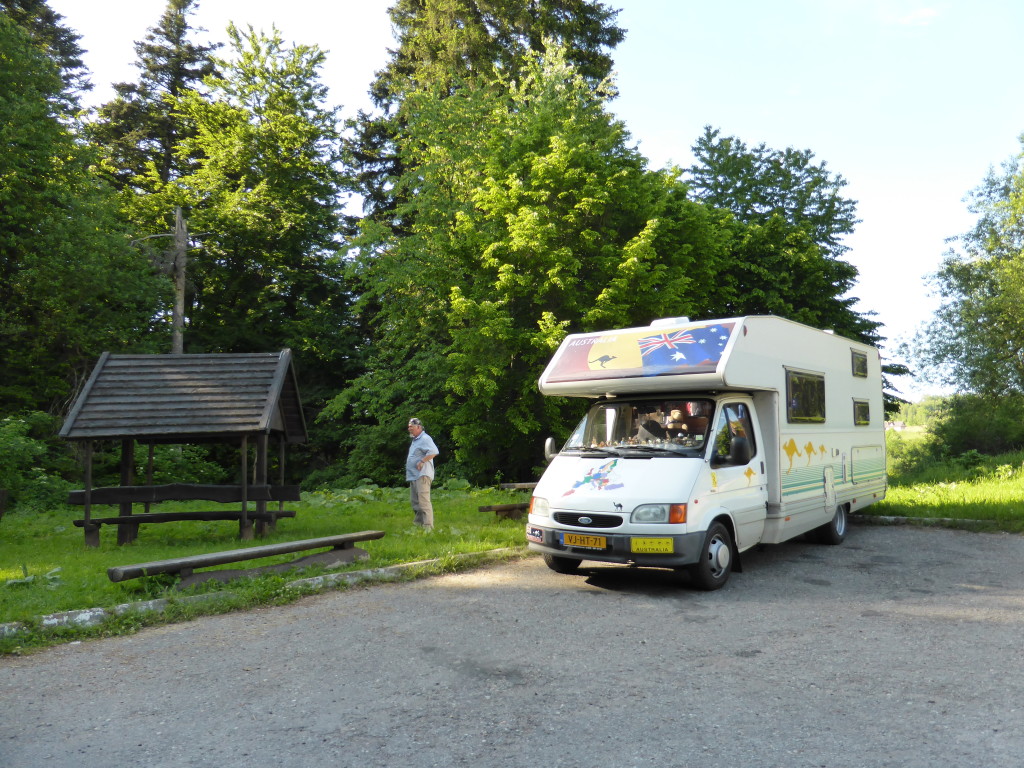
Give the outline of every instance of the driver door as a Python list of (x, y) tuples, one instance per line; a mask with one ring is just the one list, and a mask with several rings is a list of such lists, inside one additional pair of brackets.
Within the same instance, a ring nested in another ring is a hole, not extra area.
[[(759, 542), (763, 534), (767, 508), (767, 480), (760, 437), (755, 430), (753, 404), (748, 400), (725, 401), (720, 405), (711, 436), (711, 488), (718, 505), (729, 510), (736, 524), (738, 549), (745, 549)], [(736, 440), (746, 440), (750, 448), (749, 462), (738, 461), (733, 449)]]

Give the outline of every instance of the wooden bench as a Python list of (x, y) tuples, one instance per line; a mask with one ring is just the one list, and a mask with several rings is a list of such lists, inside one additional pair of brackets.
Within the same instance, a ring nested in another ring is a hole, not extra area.
[[(72, 524), (85, 530), (86, 543), (91, 546), (99, 546), (99, 530), (102, 525), (118, 525), (118, 544), (129, 543), (136, 539), (139, 524), (194, 520), (207, 521), (239, 521), (242, 538), (251, 538), (251, 527), (254, 522), (260, 526), (260, 534), (273, 529), (277, 519), (295, 517), (295, 511), (282, 509), (284, 501), (300, 501), (300, 487), (292, 485), (227, 485), (175, 483), (163, 485), (132, 485), (92, 488), (88, 490), (74, 490), (69, 492), (67, 504), (86, 506), (87, 512), (85, 519), (74, 520)], [(207, 511), (149, 512), (148, 505), (168, 501), (188, 501), (205, 500), (223, 504), (242, 503), (241, 509)], [(91, 513), (92, 505), (120, 505), (120, 515), (94, 518)], [(132, 504), (146, 504), (146, 513), (133, 514)], [(280, 509), (268, 510), (266, 504), (271, 501), (278, 502)], [(254, 502), (255, 509), (248, 509), (248, 502)]]
[[(379, 539), (386, 534), (382, 531), (363, 531), (312, 539), (292, 541), (144, 563), (110, 567), (107, 572), (109, 579), (114, 582), (161, 574), (173, 574), (181, 576), (183, 580), (177, 585), (180, 590), (211, 579), (223, 581), (273, 572), (280, 572), (316, 563), (331, 567), (369, 558), (367, 551), (354, 546), (354, 542)], [(322, 548), (331, 548), (327, 551), (301, 557), (290, 562), (247, 569), (218, 570), (195, 573), (196, 569)]]
[[(529, 508), (529, 502), (522, 503), (501, 504), (493, 505), (486, 505), (478, 507), (478, 511), (483, 512), (494, 511), (497, 517), (505, 519), (520, 519), (525, 515)], [(500, 488), (504, 490), (531, 490), (537, 487), (537, 482), (525, 482), (523, 483), (501, 483)]]
[(523, 517), (529, 509), (529, 502), (518, 503), (491, 505), (486, 505), (478, 507), (478, 511), (483, 512), (494, 511), (497, 517), (507, 519), (518, 519)]

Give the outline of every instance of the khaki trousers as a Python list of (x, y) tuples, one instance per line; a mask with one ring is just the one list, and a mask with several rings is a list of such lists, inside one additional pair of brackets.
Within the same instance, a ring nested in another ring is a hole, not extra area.
[(414, 514), (414, 523), (428, 529), (433, 528), (433, 512), (431, 498), (431, 491), (432, 477), (424, 476), (410, 482), (410, 499)]

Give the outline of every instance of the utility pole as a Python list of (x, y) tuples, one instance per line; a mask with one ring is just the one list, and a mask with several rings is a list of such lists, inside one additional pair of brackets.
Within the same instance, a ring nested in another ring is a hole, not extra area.
[(154, 264), (163, 274), (171, 274), (173, 278), (175, 294), (172, 312), (172, 354), (183, 354), (183, 348), (186, 274), (189, 237), (187, 224), (180, 206), (175, 208), (175, 224), (173, 233), (151, 235), (131, 241), (131, 246), (151, 238), (173, 237), (173, 243), (170, 260), (161, 259), (154, 260)]
[(174, 309), (172, 315), (172, 354), (183, 354), (183, 347), (184, 312), (188, 238), (187, 225), (184, 219), (180, 205), (175, 210), (173, 274), (175, 293)]

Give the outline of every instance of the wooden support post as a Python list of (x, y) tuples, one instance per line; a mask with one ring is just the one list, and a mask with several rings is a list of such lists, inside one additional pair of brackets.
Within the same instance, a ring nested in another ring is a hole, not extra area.
[[(279, 451), (278, 460), (279, 464), (278, 481), (279, 486), (283, 487), (285, 484), (285, 454), (286, 442), (284, 434), (282, 432), (278, 437), (278, 447)], [(284, 500), (283, 498), (278, 501), (278, 515), (272, 516), (276, 524), (277, 516), (284, 511)]]
[[(134, 447), (134, 439), (123, 439), (120, 468), (121, 486), (134, 486), (135, 474)], [(130, 543), (136, 539), (138, 534), (138, 524), (120, 523), (118, 527), (117, 541), (119, 545)], [(120, 516), (125, 517), (131, 516), (133, 512), (133, 505), (130, 501), (119, 503)]]
[[(268, 470), (268, 437), (267, 433), (260, 433), (256, 441), (255, 476), (254, 485), (267, 486)], [(274, 530), (275, 526), (267, 521), (267, 501), (260, 499), (255, 502), (255, 509), (258, 516), (256, 524), (256, 535), (261, 537)]]
[(242, 540), (252, 540), (254, 537), (253, 522), (248, 516), (248, 435), (242, 435), (241, 440), (241, 484), (242, 488), (241, 509), (241, 514), (239, 524), (239, 538)]
[[(148, 450), (146, 474), (146, 485), (153, 486), (154, 456), (155, 444), (151, 441), (148, 445)], [(151, 513), (151, 503), (147, 501), (144, 505), (144, 513)]]
[(84, 477), (84, 523), (83, 528), (86, 546), (95, 547), (100, 547), (99, 533), (100, 526), (91, 524), (92, 465), (93, 445), (92, 441), (87, 441), (85, 447), (84, 464), (85, 462)]

